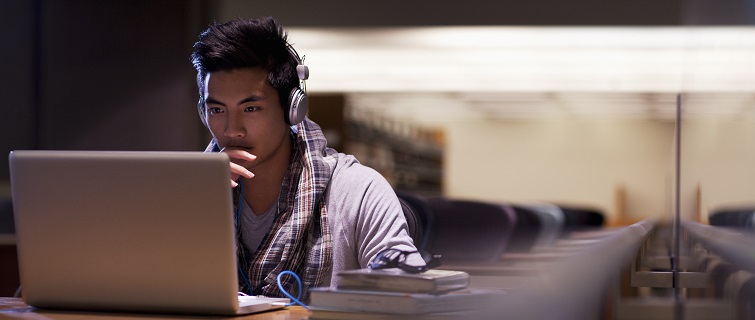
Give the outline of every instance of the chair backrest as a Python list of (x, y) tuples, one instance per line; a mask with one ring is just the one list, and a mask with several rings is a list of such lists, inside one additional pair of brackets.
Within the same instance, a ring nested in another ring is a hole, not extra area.
[(536, 241), (535, 246), (544, 247), (553, 245), (556, 240), (561, 236), (564, 224), (564, 214), (558, 206), (547, 203), (532, 203), (525, 206), (536, 214), (541, 222), (541, 230)]
[(708, 275), (708, 289), (713, 298), (722, 299), (725, 295), (725, 289), (726, 279), (732, 274), (737, 271), (736, 267), (730, 263), (720, 260), (715, 260), (707, 264), (705, 271)]
[(730, 275), (726, 280), (726, 284), (724, 286), (724, 296), (730, 301), (732, 301), (732, 306), (734, 313), (733, 319), (753, 319), (755, 302), (753, 301), (753, 297), (755, 297), (755, 275), (745, 270), (738, 270)]
[(432, 253), (441, 254), (444, 261), (451, 261), (471, 263), (478, 262), (494, 262), (498, 260), (508, 245), (516, 220), (516, 214), (513, 209), (490, 203), (476, 201), (456, 200), (437, 197), (439, 198), (428, 198), (427, 203), (435, 218), (431, 229), (432, 233), (428, 248)]
[(564, 215), (565, 220), (564, 229), (565, 232), (575, 231), (595, 229), (603, 227), (605, 218), (602, 212), (596, 209), (582, 207), (558, 205)]
[(709, 224), (715, 226), (734, 227), (751, 229), (755, 228), (755, 208), (742, 207), (744, 208), (735, 208), (719, 209), (712, 212), (709, 216)]
[(426, 249), (429, 239), (431, 231), (431, 226), (433, 222), (433, 215), (423, 197), (415, 194), (404, 192), (396, 192), (397, 195), (401, 204), (404, 215), (407, 221), (409, 233), (413, 240), (416, 248), (421, 251)]
[(542, 230), (543, 226), (537, 214), (532, 210), (523, 206), (503, 204), (502, 206), (512, 208), (516, 215), (516, 225), (513, 229), (509, 245), (506, 251), (509, 252), (529, 252), (535, 244)]

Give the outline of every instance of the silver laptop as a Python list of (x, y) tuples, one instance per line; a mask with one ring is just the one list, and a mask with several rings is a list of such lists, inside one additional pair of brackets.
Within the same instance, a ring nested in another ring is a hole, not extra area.
[(30, 151), (12, 151), (9, 158), (20, 273), (24, 301), (29, 305), (41, 308), (221, 315), (243, 314), (283, 308), (289, 299), (256, 297), (239, 299), (238, 291), (234, 223), (228, 159), (225, 154), (206, 154), (193, 152)]

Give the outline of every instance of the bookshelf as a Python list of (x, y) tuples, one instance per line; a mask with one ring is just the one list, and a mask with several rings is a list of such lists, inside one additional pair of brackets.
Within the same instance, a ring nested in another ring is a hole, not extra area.
[(309, 117), (323, 128), (329, 145), (342, 152), (354, 155), (361, 163), (374, 169), (382, 174), (396, 190), (415, 193), (427, 196), (441, 195), (443, 188), (443, 160), (444, 154), (443, 131), (425, 128), (386, 115), (360, 109), (349, 105), (347, 97), (341, 94), (330, 94), (328, 95), (310, 95), (310, 104)]

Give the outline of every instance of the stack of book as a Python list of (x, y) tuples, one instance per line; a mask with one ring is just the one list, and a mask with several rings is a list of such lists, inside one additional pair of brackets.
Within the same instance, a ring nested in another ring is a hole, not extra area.
[(400, 315), (426, 316), (430, 318), (455, 318), (464, 312), (477, 310), (489, 306), (506, 293), (504, 291), (469, 289), (470, 277), (466, 272), (458, 271), (432, 269), (422, 273), (407, 273), (399, 269), (361, 269), (339, 272), (340, 280), (337, 288), (325, 287), (311, 289), (310, 305), (312, 309), (311, 319), (353, 319), (358, 318), (381, 319), (395, 318)]

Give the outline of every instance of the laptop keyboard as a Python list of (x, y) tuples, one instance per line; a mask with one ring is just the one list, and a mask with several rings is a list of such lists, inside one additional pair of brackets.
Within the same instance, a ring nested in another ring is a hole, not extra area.
[(246, 295), (248, 296), (238, 296), (239, 305), (240, 307), (261, 304), (286, 305), (290, 300), (283, 298), (272, 298), (268, 297), (256, 296)]

